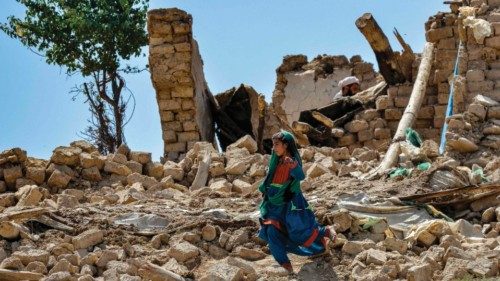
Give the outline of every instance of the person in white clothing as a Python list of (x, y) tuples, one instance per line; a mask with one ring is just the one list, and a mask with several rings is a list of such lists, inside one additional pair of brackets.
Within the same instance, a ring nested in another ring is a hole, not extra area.
[(359, 79), (354, 76), (348, 76), (341, 80), (338, 84), (341, 90), (335, 95), (333, 99), (335, 100), (339, 99), (343, 97), (353, 96), (354, 95), (360, 91), (360, 84)]

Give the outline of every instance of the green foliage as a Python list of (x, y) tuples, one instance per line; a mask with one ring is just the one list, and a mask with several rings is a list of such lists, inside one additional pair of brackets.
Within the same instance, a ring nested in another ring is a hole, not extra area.
[(13, 38), (19, 39), (26, 47), (34, 48), (43, 53), (46, 58), (47, 63), (66, 66), (69, 74), (79, 70), (84, 77), (100, 71), (107, 73), (114, 73), (118, 71), (120, 66), (120, 60), (127, 60), (134, 56), (140, 55), (142, 46), (147, 45), (147, 34), (145, 29), (148, 0), (15, 0), (26, 7), (26, 14), (23, 20), (10, 15), (7, 23), (0, 24), (0, 29)]

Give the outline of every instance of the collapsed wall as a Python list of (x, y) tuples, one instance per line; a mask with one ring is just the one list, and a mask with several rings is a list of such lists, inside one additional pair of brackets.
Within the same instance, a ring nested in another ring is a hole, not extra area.
[(164, 145), (164, 156), (169, 159), (176, 159), (192, 147), (195, 142), (202, 140), (212, 142), (214, 133), (212, 116), (210, 108), (210, 102), (211, 96), (203, 74), (203, 62), (200, 55), (197, 42), (192, 37), (192, 17), (184, 11), (174, 8), (172, 9), (157, 9), (148, 11), (149, 57), (149, 64), (153, 85), (155, 89), (159, 109)]
[(335, 94), (340, 91), (338, 84), (340, 80), (348, 76), (354, 75), (361, 81), (360, 85), (362, 90), (366, 89), (376, 84), (377, 80), (376, 78), (377, 74), (374, 70), (372, 64), (362, 61), (361, 56), (354, 56), (349, 60), (344, 56), (329, 56), (325, 55), (317, 57), (308, 63), (306, 55), (292, 55), (290, 56), (285, 56), (282, 63), (276, 70), (277, 76), (277, 80), (274, 92), (272, 97), (273, 107), (276, 114), (290, 125), (295, 121), (299, 120), (300, 112), (320, 107), (331, 103)]

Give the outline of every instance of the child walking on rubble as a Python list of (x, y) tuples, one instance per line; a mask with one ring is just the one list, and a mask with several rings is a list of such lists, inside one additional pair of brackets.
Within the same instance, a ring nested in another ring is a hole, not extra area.
[(334, 241), (337, 236), (332, 228), (322, 226), (318, 224), (310, 207), (303, 195), (300, 188), (300, 181), (305, 178), (302, 168), (302, 164), (293, 135), (286, 131), (282, 131), (272, 136), (273, 148), (266, 177), (258, 190), (263, 193), (264, 199), (260, 206), (261, 219), (260, 217), (261, 226), (259, 237), (267, 242), (271, 253), (276, 261), (290, 273), (294, 273), (287, 252), (303, 256), (314, 256), (328, 252), (327, 239)]

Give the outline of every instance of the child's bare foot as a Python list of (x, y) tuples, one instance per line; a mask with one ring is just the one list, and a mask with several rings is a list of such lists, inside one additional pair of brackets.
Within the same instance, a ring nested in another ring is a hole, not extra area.
[(292, 263), (286, 263), (282, 264), (282, 267), (287, 270), (289, 274), (293, 274), (294, 273), (293, 268), (291, 264)]
[(329, 238), (333, 245), (334, 242), (335, 243), (337, 236), (337, 235), (336, 231), (335, 231), (333, 226), (327, 226), (326, 229), (326, 233), (325, 233), (328, 238)]

